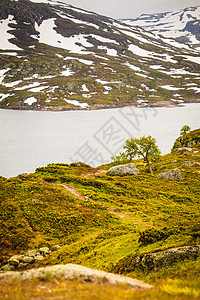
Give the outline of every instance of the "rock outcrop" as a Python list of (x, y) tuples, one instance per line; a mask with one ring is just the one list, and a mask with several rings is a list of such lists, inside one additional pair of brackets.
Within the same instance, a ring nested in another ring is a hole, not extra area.
[(191, 152), (192, 150), (192, 148), (184, 147), (180, 147), (182, 148), (175, 148), (172, 152), (172, 154), (183, 152)]
[(26, 271), (20, 272), (8, 272), (0, 274), (0, 280), (31, 280), (35, 279), (46, 280), (49, 278), (56, 278), (57, 280), (61, 279), (70, 280), (77, 280), (81, 279), (83, 281), (99, 284), (107, 283), (112, 284), (123, 284), (128, 285), (138, 290), (148, 290), (154, 287), (141, 281), (127, 277), (101, 271), (74, 264), (67, 264), (65, 265), (56, 265), (43, 268), (34, 269)]
[(200, 163), (198, 162), (193, 161), (195, 162), (187, 161), (185, 161), (182, 165), (183, 168), (186, 168), (192, 166), (200, 166)]
[(157, 176), (158, 179), (166, 179), (176, 181), (181, 181), (183, 180), (182, 176), (181, 171), (180, 169), (174, 169), (170, 170), (166, 170), (158, 175)]
[(176, 141), (180, 142), (183, 148), (184, 147), (194, 147), (200, 144), (200, 129), (195, 129), (197, 130), (194, 130), (184, 135), (179, 137)]
[(112, 175), (110, 176), (115, 175), (138, 175), (139, 173), (139, 171), (135, 164), (131, 163), (130, 164), (120, 165), (112, 167), (108, 170), (107, 175)]
[(146, 254), (141, 260), (141, 263), (149, 269), (147, 270), (157, 269), (162, 268), (166, 266), (169, 266), (174, 263), (187, 259), (191, 259), (196, 260), (197, 258), (200, 254), (200, 246), (186, 246), (184, 247), (179, 247), (168, 249), (168, 250), (155, 253)]
[(200, 255), (200, 245), (193, 245), (191, 246), (187, 246), (171, 248), (166, 250), (152, 253), (143, 254), (136, 256), (130, 256), (129, 258), (121, 260), (118, 265), (113, 268), (113, 271), (118, 272), (124, 273), (128, 273), (132, 272), (137, 269), (145, 270), (149, 271), (163, 268), (167, 266), (170, 266), (175, 263), (189, 259), (190, 260), (196, 260)]
[(51, 247), (51, 251), (48, 247), (41, 247), (40, 249), (36, 250), (37, 249), (29, 250), (19, 255), (15, 255), (11, 257), (10, 258), (6, 264), (0, 269), (0, 271), (4, 272), (5, 271), (11, 271), (23, 269), (27, 267), (36, 262), (37, 262), (41, 261), (53, 251), (57, 251), (62, 248), (61, 247), (60, 245), (54, 245)]

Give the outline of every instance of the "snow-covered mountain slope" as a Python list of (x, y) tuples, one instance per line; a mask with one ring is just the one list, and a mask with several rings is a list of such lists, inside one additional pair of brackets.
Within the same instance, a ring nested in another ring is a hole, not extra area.
[(160, 34), (164, 36), (164, 37), (168, 37), (173, 38), (183, 43), (189, 44), (200, 48), (200, 6), (196, 6), (183, 9), (176, 12), (171, 12), (152, 14), (143, 14), (139, 17), (135, 19), (130, 19), (122, 20), (127, 24), (133, 26), (140, 26), (145, 29), (152, 32), (157, 35)]
[(200, 59), (198, 53), (187, 46), (179, 43), (172, 39), (157, 38), (151, 33), (141, 28), (130, 26), (110, 18), (77, 8), (60, 1), (42, 0), (1, 0), (0, 13), (0, 107), (5, 108), (28, 109), (89, 109), (132, 104), (141, 105), (168, 104), (179, 103), (183, 101), (197, 101), (199, 97)]

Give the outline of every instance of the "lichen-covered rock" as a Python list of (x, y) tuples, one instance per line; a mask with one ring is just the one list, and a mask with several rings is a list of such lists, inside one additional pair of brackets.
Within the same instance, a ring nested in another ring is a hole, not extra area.
[(198, 162), (194, 162), (193, 161), (192, 166), (198, 166), (196, 167), (200, 166), (200, 163)]
[(25, 256), (24, 258), (23, 256), (22, 262), (24, 263), (31, 264), (35, 262), (35, 257), (29, 256)]
[(163, 172), (158, 175), (157, 176), (158, 179), (166, 179), (176, 181), (176, 180), (179, 181), (183, 180), (182, 176), (181, 171), (180, 169), (174, 169), (170, 170), (167, 170)]
[(32, 250), (27, 250), (29, 251), (25, 252), (25, 256), (29, 256), (32, 257), (36, 256), (38, 252), (36, 252), (38, 251), (34, 249)]
[(35, 261), (42, 261), (44, 258), (45, 257), (41, 255), (37, 255), (36, 257), (35, 255)]
[(66, 265), (56, 265), (43, 268), (34, 269), (26, 271), (20, 272), (8, 272), (0, 274), (0, 280), (31, 280), (35, 279), (46, 280), (49, 278), (56, 278), (56, 280), (62, 279), (69, 280), (77, 280), (81, 279), (83, 281), (99, 284), (109, 283), (110, 284), (123, 284), (128, 285), (138, 290), (148, 290), (154, 287), (141, 281), (128, 277), (118, 275), (85, 267), (80, 265), (70, 264)]
[(112, 167), (107, 171), (107, 175), (112, 175), (110, 176), (115, 175), (138, 175), (139, 173), (139, 171), (135, 164), (131, 163), (130, 164), (120, 165)]
[(57, 251), (62, 248), (61, 247), (60, 245), (53, 245), (51, 248), (52, 251)]
[(142, 254), (141, 254), (137, 256), (131, 256), (127, 258), (122, 259), (117, 265), (112, 268), (112, 271), (117, 272), (126, 273), (130, 273), (138, 269), (148, 271), (164, 268), (162, 267), (170, 266), (175, 263), (180, 262), (187, 259), (190, 260), (196, 260), (200, 255), (200, 245), (194, 245), (192, 246), (187, 246), (171, 248), (167, 250), (152, 253)]
[(200, 163), (198, 162), (193, 161), (195, 162), (187, 161), (185, 161), (182, 165), (183, 168), (186, 168), (192, 166), (200, 166)]
[(20, 262), (18, 266), (17, 265), (17, 269), (22, 269), (26, 268), (29, 264), (30, 263), (26, 263)]
[(15, 270), (15, 266), (14, 265), (10, 265), (9, 263), (7, 264), (2, 267), (1, 266), (1, 271), (2, 271), (6, 272)]
[(15, 255), (16, 256), (12, 256), (8, 261), (9, 265), (17, 266), (19, 264), (21, 256)]
[(192, 165), (192, 162), (190, 161), (185, 161), (182, 165), (183, 168), (186, 168)]
[(169, 249), (165, 251), (154, 253), (147, 254), (142, 258), (141, 263), (142, 265), (147, 267), (148, 270), (165, 267), (165, 266), (169, 266), (174, 263), (188, 259), (196, 260), (197, 258), (200, 254), (200, 246), (187, 246), (183, 247), (178, 247)]
[(41, 247), (39, 250), (40, 253), (45, 256), (45, 255), (49, 255), (50, 253), (50, 249), (47, 247)]

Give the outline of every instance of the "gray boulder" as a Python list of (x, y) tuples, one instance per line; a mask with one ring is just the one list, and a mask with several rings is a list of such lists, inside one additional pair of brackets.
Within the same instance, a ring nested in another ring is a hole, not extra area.
[(176, 180), (179, 181), (183, 180), (182, 176), (181, 171), (180, 169), (174, 169), (170, 170), (167, 170), (163, 172), (158, 175), (157, 176), (158, 179), (166, 179), (176, 181)]
[(112, 175), (110, 176), (115, 175), (138, 175), (139, 173), (139, 171), (135, 164), (131, 163), (130, 164), (120, 165), (112, 167), (107, 171), (107, 175)]

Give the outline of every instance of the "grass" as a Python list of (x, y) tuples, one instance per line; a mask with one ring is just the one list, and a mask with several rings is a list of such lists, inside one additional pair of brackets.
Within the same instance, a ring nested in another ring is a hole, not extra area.
[[(74, 283), (66, 283), (45, 282), (44, 286), (51, 286), (51, 296), (61, 300), (63, 295), (69, 288), (69, 299), (75, 299), (76, 292), (80, 299), (122, 299), (142, 299), (197, 299), (200, 294), (199, 259), (185, 259), (156, 270), (134, 267), (134, 261), (136, 257), (169, 249), (174, 247), (194, 245), (199, 244), (199, 198), (200, 194), (199, 185), (200, 174), (198, 166), (182, 167), (183, 162), (187, 160), (200, 162), (199, 145), (195, 145), (190, 153), (169, 154), (165, 155), (153, 165), (155, 175), (167, 169), (181, 168), (183, 181), (160, 180), (149, 174), (146, 166), (142, 160), (134, 160), (141, 173), (137, 176), (109, 176), (105, 174), (95, 175), (98, 170), (106, 170), (113, 164), (108, 164), (95, 169), (82, 163), (64, 164), (50, 164), (45, 167), (38, 168), (35, 173), (8, 179), (0, 177), (0, 234), (1, 238), (0, 242), (1, 264), (5, 264), (9, 257), (24, 250), (59, 244), (63, 246), (59, 251), (54, 252), (41, 263), (36, 263), (34, 267), (71, 263), (81, 264), (85, 266), (123, 274), (143, 280), (156, 286), (155, 290), (140, 294), (122, 287), (102, 287), (80, 283), (74, 289)], [(15, 291), (16, 299), (21, 299), (22, 294), (29, 296), (29, 291), (23, 284), (17, 283)], [(7, 285), (4, 291), (12, 300), (12, 283)], [(34, 289), (34, 294), (41, 298), (46, 297), (41, 290)], [(72, 187), (75, 192), (83, 196), (76, 196), (67, 189), (64, 185)], [(196, 140), (199, 130), (190, 134)], [(41, 282), (28, 284), (38, 286)], [(119, 217), (118, 212), (126, 217)]]

